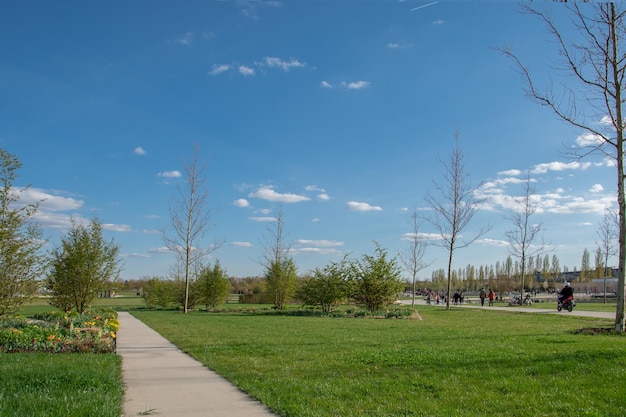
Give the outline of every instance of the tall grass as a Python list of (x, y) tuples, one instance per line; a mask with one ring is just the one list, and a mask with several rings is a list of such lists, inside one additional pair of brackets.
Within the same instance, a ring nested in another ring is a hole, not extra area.
[(341, 319), (261, 315), (221, 314), (135, 311), (135, 315), (183, 349), (282, 415), (288, 417), (366, 416), (370, 417), (405, 416), (626, 416), (626, 337), (618, 335), (584, 335), (574, 333), (577, 328), (610, 327), (609, 321), (561, 315), (542, 315), (467, 309), (445, 310), (433, 307), (420, 310), (424, 320)]

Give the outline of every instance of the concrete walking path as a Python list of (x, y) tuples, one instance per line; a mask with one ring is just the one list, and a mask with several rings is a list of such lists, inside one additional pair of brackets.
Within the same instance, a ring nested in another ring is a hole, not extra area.
[(273, 417), (277, 416), (261, 403), (252, 398), (223, 378), (183, 352), (163, 337), (127, 312), (121, 312), (117, 314), (121, 325), (117, 337), (117, 353), (122, 357), (122, 373), (126, 388), (124, 411), (123, 417), (129, 417), (141, 415), (154, 415), (160, 417)]
[[(575, 308), (572, 312), (568, 312), (567, 310), (557, 311), (556, 307), (556, 303), (545, 303), (552, 308), (544, 308), (540, 309), (532, 307), (524, 307), (506, 306), (502, 305), (489, 307), (485, 301), (485, 306), (481, 306), (478, 304), (473, 304), (465, 303), (457, 305), (451, 305), (451, 308), (473, 308), (514, 312), (519, 312), (549, 314), (559, 314), (584, 317), (591, 317), (609, 319), (615, 319), (615, 312), (582, 311)], [(437, 305), (434, 303), (427, 305), (425, 300), (420, 297), (420, 299), (416, 298), (416, 305), (423, 305), (429, 307), (445, 307), (445, 303)], [(411, 304), (411, 300), (403, 300), (401, 304)]]

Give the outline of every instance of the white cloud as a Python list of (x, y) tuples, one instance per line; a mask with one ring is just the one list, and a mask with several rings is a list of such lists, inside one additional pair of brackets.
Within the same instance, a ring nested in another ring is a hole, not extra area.
[(325, 189), (318, 187), (315, 185), (307, 185), (306, 187), (305, 185), (305, 190), (308, 191), (314, 191), (325, 192)]
[(300, 248), (292, 248), (290, 253), (296, 254), (303, 253), (311, 254), (326, 255), (341, 255), (342, 252), (334, 248), (329, 248), (309, 247), (304, 247)]
[(300, 245), (314, 246), (323, 247), (330, 247), (343, 246), (344, 242), (340, 241), (328, 240), (314, 240), (300, 239), (295, 241), (295, 244)]
[(326, 88), (332, 89), (333, 87), (333, 85), (328, 82), (324, 80), (320, 82), (321, 87)]
[(601, 192), (604, 190), (603, 186), (600, 184), (594, 184), (589, 191), (592, 193), (596, 193)]
[(302, 68), (306, 66), (306, 64), (301, 62), (296, 59), (292, 59), (288, 61), (285, 61), (280, 58), (274, 57), (265, 57), (262, 62), (256, 64), (262, 66), (273, 68), (277, 68), (281, 69), (286, 72), (293, 68)]
[(614, 202), (614, 196), (610, 195), (597, 199), (585, 199), (581, 197), (576, 197), (568, 201), (562, 201), (546, 210), (551, 213), (563, 214), (582, 213), (586, 214), (589, 213), (603, 214), (608, 207), (611, 207)]
[(275, 217), (272, 217), (269, 216), (265, 217), (249, 217), (249, 219), (258, 222), (273, 222), (277, 220)]
[(575, 142), (579, 147), (596, 146), (601, 145), (604, 141), (601, 136), (587, 132), (580, 135), (576, 138)]
[(174, 171), (164, 171), (157, 174), (159, 177), (170, 178), (180, 178), (182, 177), (182, 173), (181, 172), (177, 170), (172, 170)]
[(390, 49), (400, 49), (411, 48), (413, 45), (409, 43), (403, 43), (391, 42), (387, 44), (387, 48)]
[(42, 189), (34, 188), (20, 189), (16, 188), (16, 192), (20, 193), (19, 201), (26, 204), (33, 204), (39, 202), (39, 210), (43, 212), (51, 211), (54, 212), (61, 211), (78, 210), (83, 206), (84, 202), (73, 198), (50, 194), (50, 193)]
[(253, 245), (249, 242), (232, 242), (230, 243), (232, 246), (241, 247), (252, 247)]
[[(441, 240), (441, 236), (440, 234), (432, 233), (418, 233), (418, 237), (423, 240)], [(402, 235), (401, 240), (413, 241), (414, 239), (415, 234), (413, 233), (406, 233)]]
[(486, 238), (482, 239), (477, 239), (476, 243), (487, 246), (498, 247), (506, 247), (510, 246), (509, 242), (503, 241), (504, 240), (499, 240), (493, 239)]
[(234, 205), (237, 207), (249, 207), (250, 205), (250, 203), (245, 199), (238, 199), (233, 202), (233, 206)]
[(128, 232), (132, 231), (132, 229), (129, 225), (123, 224), (115, 224), (104, 223), (102, 226), (104, 230), (112, 231), (117, 232)]
[(574, 162), (566, 163), (556, 161), (554, 162), (538, 164), (533, 168), (532, 173), (541, 174), (551, 171), (578, 170), (584, 170), (591, 166), (591, 162), (582, 163), (578, 162)]
[(347, 207), (352, 211), (358, 211), (362, 212), (373, 211), (382, 211), (382, 208), (378, 206), (371, 206), (369, 203), (351, 201), (347, 203)]
[(325, 193), (320, 193), (322, 194), (318, 194), (317, 197), (319, 200), (326, 201), (330, 200), (330, 199), (329, 195)]
[(269, 187), (261, 187), (256, 191), (247, 195), (252, 198), (257, 198), (273, 202), (288, 203), (294, 203), (306, 201), (310, 201), (310, 198), (306, 196), (289, 193), (281, 194), (276, 192), (273, 188)]
[(498, 171), (498, 175), (507, 176), (517, 176), (521, 175), (521, 170), (517, 169), (509, 169), (511, 170), (507, 170), (499, 172)]
[(341, 82), (342, 86), (348, 89), (353, 90), (358, 90), (366, 88), (370, 86), (370, 82), (366, 81), (358, 81), (354, 82)]
[(245, 76), (250, 76), (255, 74), (255, 72), (253, 68), (244, 65), (240, 65), (238, 69), (239, 73)]
[(445, 23), (443, 19), (439, 19), (434, 21), (431, 23), (434, 25), (441, 25)]
[(208, 74), (212, 76), (215, 76), (223, 73), (230, 70), (232, 68), (230, 65), (222, 64), (216, 64), (214, 65), (213, 65), (211, 70)]
[(134, 154), (139, 155), (141, 156), (146, 155), (146, 151), (141, 147), (136, 147), (134, 150)]

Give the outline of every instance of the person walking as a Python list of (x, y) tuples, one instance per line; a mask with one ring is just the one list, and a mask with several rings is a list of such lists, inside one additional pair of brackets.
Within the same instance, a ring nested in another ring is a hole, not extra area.
[(490, 291), (488, 295), (488, 300), (489, 300), (488, 304), (489, 306), (493, 306), (494, 301), (495, 297), (495, 293), (492, 288)]
[(482, 289), (481, 287), (479, 295), (481, 304), (481, 307), (484, 307), (485, 298), (487, 297), (487, 294), (483, 287)]

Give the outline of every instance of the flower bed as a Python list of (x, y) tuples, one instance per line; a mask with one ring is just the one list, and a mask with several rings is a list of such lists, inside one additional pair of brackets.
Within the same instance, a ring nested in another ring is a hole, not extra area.
[(24, 318), (17, 316), (0, 319), (0, 352), (50, 352), (54, 353), (73, 352), (90, 352), (97, 353), (114, 352), (116, 344), (116, 334), (119, 328), (116, 311), (98, 311), (90, 311), (83, 314), (74, 313), (54, 312), (36, 315), (32, 318)]

